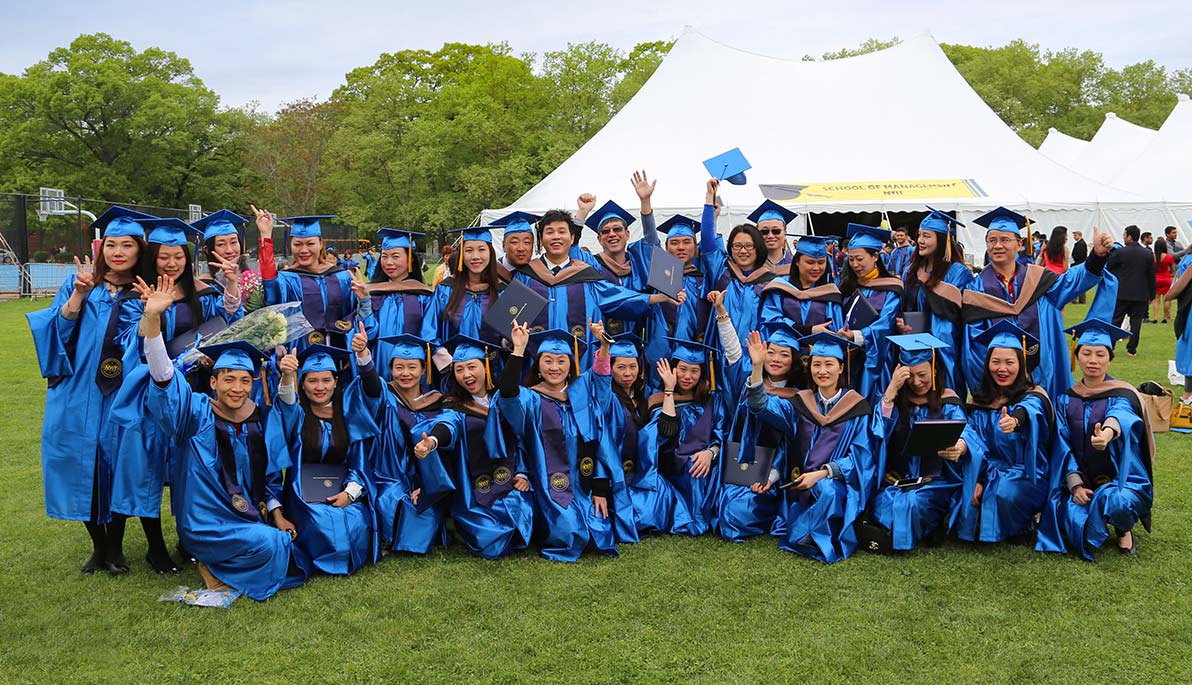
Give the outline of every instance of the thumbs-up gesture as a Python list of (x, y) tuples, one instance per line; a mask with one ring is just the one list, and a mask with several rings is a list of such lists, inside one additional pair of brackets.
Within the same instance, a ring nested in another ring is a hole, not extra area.
[(438, 440), (432, 436), (428, 436), (426, 432), (422, 432), (421, 439), (414, 447), (415, 456), (420, 459), (424, 458), (432, 451), (438, 447)]
[(1099, 451), (1105, 450), (1114, 437), (1114, 431), (1107, 427), (1103, 427), (1102, 423), (1098, 422), (1095, 425), (1090, 438), (1090, 442), (1093, 448)]
[(1097, 226), (1093, 226), (1093, 248), (1096, 255), (1102, 257), (1106, 256), (1113, 248), (1113, 240), (1111, 235), (1107, 232), (1100, 232)]
[(1003, 406), (1001, 412), (1001, 416), (999, 420), (999, 427), (1003, 433), (1007, 434), (1015, 432), (1018, 428), (1019, 424), (1018, 420), (1014, 417), (1009, 415), (1007, 408)]
[(296, 351), (296, 347), (291, 347), (289, 351), (279, 357), (278, 368), (284, 380), (293, 378), (299, 368), (299, 364)]
[(367, 350), (368, 338), (363, 321), (358, 322), (358, 328), (353, 337), (351, 343), (352, 350), (358, 355)]

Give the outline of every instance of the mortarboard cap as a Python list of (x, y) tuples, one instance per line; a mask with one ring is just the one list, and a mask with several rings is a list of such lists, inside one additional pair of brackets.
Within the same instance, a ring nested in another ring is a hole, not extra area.
[(152, 215), (114, 205), (104, 212), (92, 222), (91, 227), (95, 229), (99, 229), (104, 237), (121, 237), (128, 236), (145, 238), (144, 227), (138, 223), (136, 219), (153, 219)]
[(413, 242), (415, 238), (425, 235), (424, 233), (399, 229), (389, 228), (380, 228), (377, 233), (377, 237), (381, 244), (381, 251), (400, 248), (405, 249), (411, 249), (414, 247)]
[(696, 233), (700, 227), (700, 222), (680, 214), (674, 215), (658, 226), (657, 230), (666, 234), (666, 239), (681, 237), (687, 237), (696, 238)]
[(610, 345), (609, 352), (611, 358), (621, 357), (624, 358), (640, 358), (644, 353), (644, 344), (638, 335), (634, 333), (623, 333), (613, 337), (613, 344)]
[(224, 369), (249, 371), (254, 377), (260, 374), (262, 354), (259, 350), (249, 343), (244, 341), (236, 341), (227, 343), (199, 347), (199, 351), (214, 361), (212, 371)]
[(299, 378), (310, 372), (330, 371), (336, 374), (339, 370), (339, 361), (348, 358), (352, 352), (346, 349), (333, 347), (322, 344), (313, 344), (297, 354), (300, 363)]
[(950, 348), (949, 344), (928, 333), (919, 333), (903, 335), (888, 336), (887, 340), (901, 349), (899, 361), (902, 365), (913, 366), (932, 361), (934, 350)]
[(746, 183), (745, 171), (750, 170), (751, 166), (738, 147), (704, 161), (705, 168), (711, 176), (719, 180), (725, 180), (734, 185), (742, 185)]
[(1020, 349), (1024, 351), (1039, 344), (1038, 339), (1023, 330), (1013, 322), (1007, 319), (1003, 319), (998, 321), (991, 327), (974, 338), (974, 341), (988, 348)]
[(476, 226), (457, 229), (452, 229), (445, 232), (447, 234), (460, 234), (460, 239), (464, 241), (479, 241), (487, 243), (491, 245), (493, 243), (493, 239), (490, 227), (486, 226)]
[(995, 231), (1008, 232), (1020, 237), (1020, 230), (1027, 225), (1029, 220), (1023, 215), (1003, 207), (999, 207), (973, 220), (978, 224), (984, 227), (989, 231)]
[(542, 217), (531, 213), (519, 211), (515, 211), (492, 222), (493, 226), (503, 227), (503, 235), (509, 235), (519, 233), (532, 233), (536, 224)]
[(621, 219), (626, 227), (634, 223), (635, 219), (632, 214), (614, 202), (610, 200), (603, 205), (589, 216), (585, 222), (586, 226), (599, 233), (601, 228), (607, 221), (615, 219)]
[(390, 344), (389, 352), (390, 360), (394, 359), (426, 361), (429, 354), (429, 344), (417, 336), (405, 334), (382, 337), (378, 339)]
[(847, 228), (848, 244), (849, 249), (861, 248), (880, 251), (891, 238), (891, 231), (866, 225), (849, 223)]
[(1116, 341), (1131, 336), (1130, 332), (1098, 318), (1091, 318), (1069, 328), (1064, 331), (1077, 337), (1077, 345), (1103, 346), (1112, 350)]
[(928, 206), (929, 213), (920, 223), (919, 229), (944, 234), (955, 234), (955, 227), (963, 227), (963, 224), (944, 212)]
[(785, 321), (774, 321), (763, 324), (763, 331), (767, 337), (767, 342), (797, 351), (801, 346), (799, 333), (790, 324)]
[(289, 223), (291, 227), (289, 231), (289, 236), (299, 238), (322, 237), (320, 220), (337, 218), (335, 215), (312, 215), (310, 216), (295, 216), (283, 218), (282, 221)]
[(800, 237), (796, 246), (795, 253), (808, 256), (812, 258), (819, 259), (826, 258), (827, 254), (826, 243), (826, 239), (820, 236), (808, 235)]
[(248, 223), (248, 219), (226, 209), (222, 209), (204, 216), (189, 225), (193, 228), (203, 233), (203, 240), (210, 240), (218, 236), (238, 234), (238, 228)]
[(850, 348), (860, 348), (849, 340), (828, 332), (822, 332), (803, 337), (798, 341), (801, 346), (810, 348), (809, 357), (829, 357), (844, 361), (846, 357), (846, 350)]
[(766, 200), (761, 204), (746, 218), (756, 224), (768, 220), (779, 220), (786, 224), (798, 216), (796, 213), (771, 200)]
[(447, 340), (444, 345), (452, 354), (452, 362), (462, 362), (486, 359), (489, 353), (500, 351), (498, 347), (466, 335), (458, 334)]
[(189, 236), (197, 232), (190, 225), (178, 218), (162, 218), (153, 217), (145, 219), (135, 219), (141, 226), (150, 230), (147, 237), (147, 242), (165, 246), (185, 246), (189, 244)]

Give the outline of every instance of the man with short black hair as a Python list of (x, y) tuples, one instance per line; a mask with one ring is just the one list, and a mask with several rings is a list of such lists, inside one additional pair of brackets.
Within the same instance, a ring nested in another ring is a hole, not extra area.
[(1185, 250), (1184, 246), (1178, 241), (1178, 231), (1176, 226), (1167, 226), (1164, 231), (1165, 239), (1167, 243), (1169, 253), (1177, 263), (1184, 254)]
[[(1073, 231), (1074, 243), (1070, 253), (1071, 259), (1071, 263), (1073, 266), (1081, 264), (1088, 258), (1088, 247), (1084, 240), (1082, 231)], [(1081, 293), (1076, 302), (1082, 304), (1086, 304), (1086, 293)]]
[(1120, 327), (1125, 317), (1129, 315), (1131, 336), (1127, 344), (1127, 354), (1132, 357), (1136, 355), (1143, 323), (1147, 316), (1149, 303), (1155, 296), (1155, 263), (1152, 253), (1140, 243), (1140, 230), (1135, 224), (1124, 228), (1124, 245), (1111, 253), (1106, 266), (1119, 280), (1116, 304), (1111, 323)]

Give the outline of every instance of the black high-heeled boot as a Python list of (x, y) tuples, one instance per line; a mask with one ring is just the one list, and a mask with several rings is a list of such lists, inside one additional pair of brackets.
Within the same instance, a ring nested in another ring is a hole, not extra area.
[(177, 575), (180, 570), (170, 555), (164, 541), (160, 518), (141, 517), (140, 521), (148, 544), (148, 551), (146, 555), (146, 560), (153, 570), (162, 575)]
[(90, 521), (85, 521), (84, 524), (93, 544), (93, 553), (82, 569), (83, 575), (91, 575), (104, 567), (105, 557), (106, 538), (104, 526)]
[(111, 575), (123, 575), (129, 573), (129, 568), (123, 554), (122, 546), (126, 520), (123, 516), (113, 515), (112, 519), (106, 526), (105, 562), (104, 567)]

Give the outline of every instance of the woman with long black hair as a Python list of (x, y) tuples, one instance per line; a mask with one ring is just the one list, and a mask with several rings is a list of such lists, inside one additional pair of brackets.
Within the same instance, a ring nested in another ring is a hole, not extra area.
[(902, 307), (903, 283), (901, 279), (891, 276), (881, 258), (882, 248), (890, 237), (890, 231), (874, 227), (849, 223), (848, 230), (847, 266), (843, 270), (840, 285), (843, 298), (844, 329), (836, 332), (861, 348), (864, 354), (851, 361), (849, 385), (873, 403), (891, 376), (889, 337), (895, 331), (896, 319)]
[(503, 289), (498, 270), (498, 261), (494, 252), (492, 232), (486, 227), (473, 227), (460, 230), (460, 242), (456, 258), (449, 261), (450, 275), (435, 287), (422, 322), (421, 337), (432, 344), (434, 364), (440, 373), (445, 372), (451, 361), (445, 346), (446, 341), (458, 335), (463, 335), (500, 346), (500, 335), (482, 325), (483, 316), (496, 301)]
[[(385, 339), (405, 334), (417, 337), (421, 335), (433, 294), (432, 290), (421, 280), (422, 262), (416, 251), (415, 239), (422, 233), (383, 228), (377, 234), (381, 244), (381, 254), (370, 274), (367, 288), (371, 301), (371, 315), (363, 320), (370, 339), (375, 342), (375, 350), (382, 365), (391, 357), (391, 343)], [(389, 370), (387, 366), (379, 370), (383, 378), (390, 379)]]

